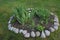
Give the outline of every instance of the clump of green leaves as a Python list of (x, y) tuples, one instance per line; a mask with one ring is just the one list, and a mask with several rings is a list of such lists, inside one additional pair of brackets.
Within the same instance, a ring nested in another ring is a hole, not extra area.
[(38, 24), (36, 29), (40, 31), (43, 31), (45, 27), (43, 27), (43, 26)]
[(41, 8), (41, 9), (36, 10), (36, 14), (40, 17), (43, 17), (43, 19), (48, 18), (50, 16), (50, 12), (46, 9)]
[(31, 11), (31, 13), (27, 12), (27, 10), (25, 8), (21, 7), (17, 8), (14, 9), (15, 16), (19, 23), (23, 25), (26, 23), (30, 22), (32, 19), (34, 15), (34, 10)]
[(24, 9), (20, 8), (15, 8), (14, 10), (15, 16), (19, 23), (25, 24), (23, 23), (25, 19)]
[(41, 21), (43, 20), (46, 24), (48, 23), (48, 19), (50, 15), (50, 13), (47, 9), (41, 8), (42, 9), (38, 9), (37, 8), (36, 13), (40, 18), (40, 22)]

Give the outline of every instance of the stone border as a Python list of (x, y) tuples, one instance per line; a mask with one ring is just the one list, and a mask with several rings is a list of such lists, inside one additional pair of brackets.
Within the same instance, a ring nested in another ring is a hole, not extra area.
[(8, 29), (11, 31), (15, 32), (17, 34), (18, 33), (22, 33), (23, 34), (25, 38), (34, 37), (39, 37), (40, 36), (42, 38), (47, 38), (45, 37), (50, 36), (50, 33), (55, 31), (58, 30), (59, 22), (58, 17), (52, 13), (50, 14), (55, 16), (54, 19), (54, 26), (49, 28), (49, 30), (45, 30), (41, 32), (39, 31), (34, 32), (32, 29), (31, 33), (28, 33), (28, 30), (19, 29), (12, 26), (11, 21), (13, 20), (14, 16), (14, 15), (10, 17), (10, 19), (8, 23)]

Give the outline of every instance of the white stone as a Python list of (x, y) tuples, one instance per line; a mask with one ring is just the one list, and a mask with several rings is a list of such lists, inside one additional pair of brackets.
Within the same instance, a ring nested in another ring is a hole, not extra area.
[(15, 31), (17, 29), (13, 27), (13, 31)]
[(37, 38), (39, 35), (40, 37), (40, 32), (38, 30), (36, 33)]
[(58, 30), (58, 26), (54, 25), (54, 29), (57, 30)]
[(21, 29), (20, 28), (19, 33), (22, 33), (23, 31), (23, 29)]
[(51, 15), (54, 15), (54, 13), (51, 13)]
[(54, 25), (59, 26), (59, 23), (58, 22), (54, 22)]
[(11, 18), (8, 22), (9, 25), (11, 22)]
[(60, 22), (58, 20), (58, 17), (55, 15), (54, 21), (56, 22)]
[(31, 12), (30, 10), (29, 12)]
[(32, 9), (30, 8), (26, 9), (28, 10)]
[(56, 22), (58, 22), (58, 19), (56, 18), (53, 20)]
[(46, 30), (45, 31), (45, 35), (48, 36), (50, 35), (50, 31)]
[(55, 15), (54, 21), (54, 25), (57, 26), (59, 26), (59, 21), (57, 16)]
[(53, 31), (54, 33), (55, 29), (51, 27), (49, 28), (52, 33)]
[(8, 27), (9, 30), (11, 30), (11, 27)]
[(30, 33), (26, 33), (24, 36), (25, 38), (29, 38), (30, 37)]
[(35, 37), (36, 36), (34, 31), (31, 31), (31, 37)]
[(8, 24), (10, 24), (12, 22), (9, 20)]
[(13, 31), (14, 27), (10, 27), (12, 28), (9, 30)]
[(42, 31), (41, 36), (41, 38), (46, 38), (46, 36), (44, 32), (45, 31)]
[(19, 31), (18, 27), (17, 29), (16, 27), (15, 33), (18, 33)]
[(27, 30), (23, 30), (23, 32), (21, 33), (26, 34), (27, 32)]
[(9, 22), (8, 20), (8, 24), (10, 24), (14, 16), (15, 15), (11, 16)]
[(11, 27), (11, 24), (8, 24), (8, 27)]
[(20, 32), (19, 31), (19, 29), (17, 28), (13, 28), (13, 31), (16, 33)]

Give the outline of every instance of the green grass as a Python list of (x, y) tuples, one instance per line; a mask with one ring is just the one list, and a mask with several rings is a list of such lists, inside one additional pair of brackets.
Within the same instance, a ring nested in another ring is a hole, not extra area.
[(12, 8), (19, 6), (23, 6), (27, 8), (30, 7), (34, 8), (32, 7), (36, 8), (34, 7), (38, 8), (43, 7), (47, 9), (48, 9), (56, 14), (59, 18), (60, 21), (60, 0), (0, 0), (0, 40), (60, 40), (60, 28), (59, 26), (59, 30), (56, 31), (52, 33), (51, 34), (50, 36), (44, 39), (42, 39), (39, 37), (33, 38), (29, 38), (27, 39), (22, 36), (24, 35), (19, 34), (15, 34), (15, 33), (8, 30), (8, 25), (7, 27), (8, 23), (7, 25), (10, 15), (11, 17), (13, 13), (12, 11)]

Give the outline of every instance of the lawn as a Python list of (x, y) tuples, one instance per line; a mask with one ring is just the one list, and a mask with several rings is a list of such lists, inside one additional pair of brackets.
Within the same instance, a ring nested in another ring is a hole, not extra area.
[(0, 40), (60, 40), (60, 27), (59, 25), (59, 29), (56, 31), (52, 33), (51, 34), (50, 36), (44, 39), (42, 39), (39, 37), (33, 38), (29, 38), (27, 39), (22, 36), (24, 35), (19, 34), (15, 34), (15, 33), (8, 30), (8, 23), (9, 17), (13, 15), (12, 8), (20, 6), (23, 6), (27, 8), (31, 7), (34, 8), (38, 8), (42, 7), (48, 9), (52, 12), (56, 14), (59, 18), (60, 21), (60, 0), (0, 0)]

